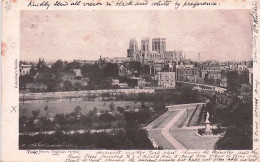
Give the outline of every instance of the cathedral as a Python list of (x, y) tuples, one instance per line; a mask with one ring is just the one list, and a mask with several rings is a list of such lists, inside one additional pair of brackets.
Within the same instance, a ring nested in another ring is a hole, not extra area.
[[(136, 39), (130, 39), (129, 46), (129, 48), (127, 50), (127, 57), (131, 58), (132, 60), (137, 61), (144, 63), (165, 63), (178, 62), (184, 60), (184, 58), (182, 54), (182, 51), (167, 51), (166, 48), (166, 38), (152, 38), (152, 40), (151, 45), (149, 38), (142, 38), (141, 41), (141, 45), (139, 50), (138, 45), (138, 44)], [(150, 49), (150, 44), (152, 48)]]

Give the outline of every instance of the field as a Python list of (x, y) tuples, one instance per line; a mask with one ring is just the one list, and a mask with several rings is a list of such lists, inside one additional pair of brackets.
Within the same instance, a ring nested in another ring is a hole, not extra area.
[(20, 113), (20, 117), (22, 115), (29, 117), (32, 113), (32, 110), (40, 110), (40, 115), (46, 114), (44, 108), (47, 104), (48, 106), (48, 110), (51, 114), (55, 115), (61, 113), (67, 114), (72, 112), (76, 106), (80, 106), (82, 110), (81, 109), (82, 113), (87, 113), (95, 107), (96, 107), (98, 112), (102, 110), (109, 110), (109, 105), (113, 102), (115, 106), (115, 111), (117, 107), (118, 106), (126, 108), (124, 107), (126, 106), (130, 106), (130, 110), (134, 110), (134, 108), (138, 108), (142, 105), (141, 104), (140, 102), (134, 103), (134, 101), (84, 101), (80, 98), (73, 98), (72, 100), (68, 99), (63, 99), (43, 100), (35, 100), (25, 101), (25, 103), (20, 103), (19, 109)]

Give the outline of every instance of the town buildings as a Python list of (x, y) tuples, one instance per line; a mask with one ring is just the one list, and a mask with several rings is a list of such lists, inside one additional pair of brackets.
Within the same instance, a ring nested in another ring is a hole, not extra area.
[[(141, 38), (139, 45), (137, 39), (130, 39), (126, 57), (116, 57), (112, 58), (106, 57), (101, 57), (97, 60), (74, 60), (75, 65), (80, 65), (72, 70), (75, 74), (74, 79), (80, 80), (84, 80), (83, 74), (81, 74), (83, 65), (87, 64), (95, 66), (97, 65), (104, 77), (108, 77), (113, 78), (112, 86), (117, 86), (121, 88), (131, 87), (132, 88), (142, 88), (147, 86), (156, 87), (156, 86), (166, 88), (174, 88), (176, 84), (175, 82), (190, 82), (227, 88), (230, 81), (230, 72), (237, 72), (238, 78), (240, 75), (248, 77), (243, 79), (243, 84), (252, 84), (253, 79), (252, 61), (246, 61), (238, 62), (232, 61), (220, 62), (215, 60), (207, 61), (201, 61), (202, 55), (198, 52), (198, 60), (194, 61), (186, 58), (182, 50), (167, 50), (167, 43), (166, 38)], [(32, 64), (20, 64), (20, 75), (24, 75), (29, 74), (32, 67)], [(39, 59), (39, 63), (35, 66), (35, 69), (44, 69), (44, 59)], [(106, 74), (104, 73), (111, 73), (112, 74)]]
[(181, 67), (177, 68), (176, 74), (177, 72), (177, 79), (178, 81), (193, 82), (199, 82), (199, 69), (195, 67), (184, 66), (179, 66)]
[(158, 85), (163, 87), (164, 88), (175, 88), (176, 82), (175, 76), (175, 72), (158, 72), (157, 75), (158, 81)]

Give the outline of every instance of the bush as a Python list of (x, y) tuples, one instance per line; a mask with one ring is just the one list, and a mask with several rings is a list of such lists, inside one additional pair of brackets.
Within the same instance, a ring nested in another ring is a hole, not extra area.
[(118, 105), (117, 110), (120, 114), (124, 114), (125, 110), (125, 108), (119, 106)]
[(19, 145), (20, 149), (49, 149), (92, 149), (90, 148), (97, 149), (150, 149), (154, 149), (153, 145), (149, 139), (146, 131), (142, 129), (131, 129), (126, 131), (124, 130), (119, 130), (113, 133), (99, 132), (101, 133), (94, 133), (86, 132), (82, 133), (66, 134), (61, 131), (57, 131), (56, 133), (52, 134), (39, 134), (31, 136), (32, 135), (19, 135)]
[(200, 128), (202, 129), (198, 129), (198, 134), (202, 135), (205, 134), (205, 128)]

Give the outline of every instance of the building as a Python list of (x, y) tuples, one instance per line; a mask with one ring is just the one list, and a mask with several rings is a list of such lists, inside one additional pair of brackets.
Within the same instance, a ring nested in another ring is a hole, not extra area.
[(115, 63), (122, 64), (128, 62), (132, 61), (131, 60), (131, 58), (127, 57), (115, 57), (112, 62)]
[(202, 78), (205, 79), (203, 78), (212, 79), (221, 79), (221, 73), (220, 66), (218, 65), (203, 65), (202, 69), (201, 70)]
[(129, 46), (129, 48), (127, 50), (127, 57), (130, 58), (131, 58), (136, 61), (141, 61), (141, 53), (139, 49), (138, 51), (138, 44), (136, 40), (137, 39), (130, 39)]
[[(166, 48), (166, 38), (152, 38), (152, 41), (150, 45), (150, 43), (150, 39), (148, 38), (142, 38), (141, 41), (140, 51), (138, 48), (138, 44), (136, 40), (137, 39), (130, 39), (129, 46), (127, 50), (127, 58), (131, 58), (132, 61), (139, 61), (143, 63), (155, 62), (159, 63), (168, 63), (177, 62), (183, 60), (184, 60), (184, 58), (182, 54), (182, 51), (167, 51)], [(150, 47), (151, 45), (152, 49), (150, 49)]]
[(191, 82), (198, 82), (199, 80), (199, 69), (192, 66), (179, 66), (177, 69), (177, 79), (178, 81)]
[(246, 61), (243, 61), (237, 65), (237, 70), (239, 71), (243, 71), (247, 69), (247, 66)]
[(160, 53), (164, 53), (166, 50), (166, 38), (153, 38), (152, 41), (152, 51), (156, 51)]
[(131, 73), (125, 65), (120, 65), (119, 70), (119, 76), (123, 77), (126, 76), (130, 75)]
[(128, 79), (128, 85), (129, 87), (142, 88), (146, 85), (146, 83), (145, 79), (144, 79), (140, 77), (132, 77)]
[(173, 55), (174, 57), (174, 51), (165, 51), (164, 54), (163, 58), (164, 60), (165, 65), (166, 64), (175, 62), (174, 61)]
[(82, 76), (81, 69), (73, 69), (73, 71), (75, 74), (74, 78), (75, 77), (80, 77), (81, 79)]
[(27, 65), (21, 64), (19, 68), (20, 74), (21, 75), (23, 75), (30, 74), (30, 70), (32, 67), (32, 65)]
[(182, 50), (177, 50), (173, 52), (173, 60), (177, 63), (185, 60), (185, 59), (183, 55)]
[(141, 41), (141, 60), (143, 63), (146, 59), (147, 61), (150, 53), (150, 49), (149, 38), (142, 38)]
[(112, 86), (119, 85), (119, 83), (120, 83), (118, 79), (112, 79)]
[(227, 74), (224, 70), (221, 74), (220, 85), (218, 86), (226, 88), (228, 84), (227, 83)]
[(158, 81), (158, 85), (163, 87), (166, 88), (175, 88), (176, 83), (175, 76), (175, 72), (158, 72), (157, 75)]

